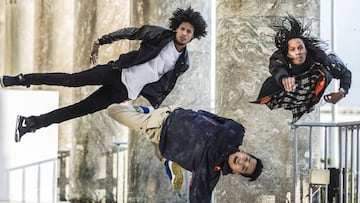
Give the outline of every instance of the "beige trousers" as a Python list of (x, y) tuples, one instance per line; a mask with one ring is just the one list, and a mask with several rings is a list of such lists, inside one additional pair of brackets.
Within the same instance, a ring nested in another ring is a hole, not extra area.
[(120, 123), (126, 126), (131, 129), (136, 131), (144, 135), (153, 143), (155, 148), (155, 152), (161, 161), (163, 161), (159, 149), (158, 144), (160, 140), (160, 136), (164, 121), (165, 121), (171, 111), (172, 112), (177, 107), (175, 106), (164, 107), (153, 110), (146, 114), (141, 111), (140, 107), (136, 106), (127, 105), (121, 104), (114, 104), (109, 106), (107, 110), (110, 117), (111, 117)]

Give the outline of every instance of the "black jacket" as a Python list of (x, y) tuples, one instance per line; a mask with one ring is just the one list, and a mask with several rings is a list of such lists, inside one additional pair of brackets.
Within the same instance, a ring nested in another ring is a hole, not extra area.
[[(148, 25), (145, 25), (139, 28), (134, 27), (124, 28), (109, 34), (103, 36), (99, 39), (100, 45), (111, 43), (121, 39), (138, 40), (142, 40), (140, 47), (138, 50), (131, 51), (125, 54), (121, 54), (118, 60), (109, 62), (114, 66), (120, 69), (132, 67), (132, 66), (144, 63), (156, 57), (160, 52), (169, 42), (175, 38), (175, 32), (161, 27)], [(177, 78), (189, 68), (189, 59), (186, 47), (176, 62), (174, 69), (164, 74), (158, 81), (145, 85), (140, 94), (149, 100), (149, 101), (154, 108), (158, 108), (161, 103), (174, 87), (176, 82)]]
[(233, 172), (228, 165), (228, 160), (229, 154), (239, 151), (239, 147), (242, 143), (245, 130), (242, 125), (230, 119), (219, 117), (217, 115), (204, 111), (195, 112), (191, 110), (186, 110), (179, 108), (172, 112), (166, 120), (162, 129), (159, 147), (161, 152), (164, 157), (179, 164), (185, 169), (192, 172), (192, 180), (190, 188), (190, 201), (195, 203), (202, 202), (210, 202), (212, 192), (220, 177), (219, 167), (223, 175)]
[[(280, 50), (276, 50), (270, 58), (269, 69), (271, 76), (267, 78), (264, 82), (262, 86), (259, 94), (257, 100), (252, 103), (259, 103), (261, 99), (265, 97), (270, 96), (284, 89), (281, 83), (281, 79), (284, 77), (292, 76), (297, 74), (294, 69), (296, 69), (296, 66), (292, 65), (288, 57), (283, 54)], [(321, 70), (325, 75), (325, 86), (319, 94), (317, 98), (321, 98), (322, 94), (324, 93), (325, 89), (329, 84), (333, 78), (340, 79), (340, 88), (343, 88), (348, 94), (351, 84), (351, 73), (349, 69), (347, 69), (345, 65), (335, 64), (331, 63), (330, 59), (326, 62), (318, 62), (312, 59), (308, 53), (306, 61), (301, 67), (297, 67), (298, 70), (307, 71), (314, 63), (321, 68)]]

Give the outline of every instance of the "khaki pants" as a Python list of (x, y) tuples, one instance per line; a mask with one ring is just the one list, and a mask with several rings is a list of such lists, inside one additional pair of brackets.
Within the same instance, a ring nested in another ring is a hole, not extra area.
[(164, 121), (165, 121), (171, 111), (172, 112), (177, 107), (175, 106), (164, 107), (157, 109), (153, 110), (146, 114), (141, 112), (137, 106), (126, 105), (122, 104), (114, 104), (108, 107), (108, 114), (114, 119), (120, 123), (128, 127), (133, 130), (135, 130), (146, 136), (154, 145), (156, 154), (162, 161), (162, 157), (160, 154), (158, 144), (160, 140), (160, 136)]

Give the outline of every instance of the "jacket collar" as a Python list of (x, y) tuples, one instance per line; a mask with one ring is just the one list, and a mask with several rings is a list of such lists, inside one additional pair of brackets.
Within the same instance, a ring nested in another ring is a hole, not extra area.
[(236, 152), (241, 150), (237, 149), (239, 148), (233, 147), (232, 147), (225, 153), (221, 155), (221, 156), (216, 163), (216, 164), (214, 168), (215, 171), (220, 171), (221, 169), (222, 175), (226, 175), (232, 173), (234, 173), (233, 172), (228, 163), (228, 159), (231, 153), (232, 154)]

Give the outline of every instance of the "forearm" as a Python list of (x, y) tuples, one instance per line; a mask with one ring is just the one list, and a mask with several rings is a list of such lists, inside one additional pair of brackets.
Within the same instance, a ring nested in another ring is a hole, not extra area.
[(329, 64), (328, 68), (332, 77), (340, 80), (340, 89), (341, 89), (345, 92), (345, 96), (347, 94), (349, 89), (350, 89), (352, 77), (352, 73), (351, 72), (346, 66), (342, 60), (335, 54), (332, 53), (328, 55)]
[(138, 28), (137, 27), (133, 27), (123, 28), (117, 31), (104, 35), (103, 36), (99, 38), (100, 45), (104, 44), (108, 44), (122, 39), (135, 40), (150, 40), (162, 35), (161, 34), (165, 29), (161, 27), (157, 26), (147, 25), (145, 25)]
[(341, 88), (345, 91), (345, 95), (347, 94), (351, 86), (351, 80), (352, 76), (351, 72), (347, 69), (348, 70), (344, 72), (342, 78), (340, 78), (340, 88)]
[(98, 39), (99, 45), (108, 44), (113, 43), (111, 42), (117, 41), (123, 39), (128, 39), (132, 40), (137, 38), (136, 35), (137, 31), (138, 33), (139, 28), (133, 27), (129, 27), (127, 28), (123, 28), (114, 32), (104, 35)]
[(288, 67), (289, 65), (284, 58), (284, 56), (278, 51), (277, 51), (270, 57), (269, 66), (269, 71), (272, 76), (276, 81), (279, 86), (283, 86), (282, 83), (282, 79), (288, 77), (290, 77), (290, 75), (288, 71)]

